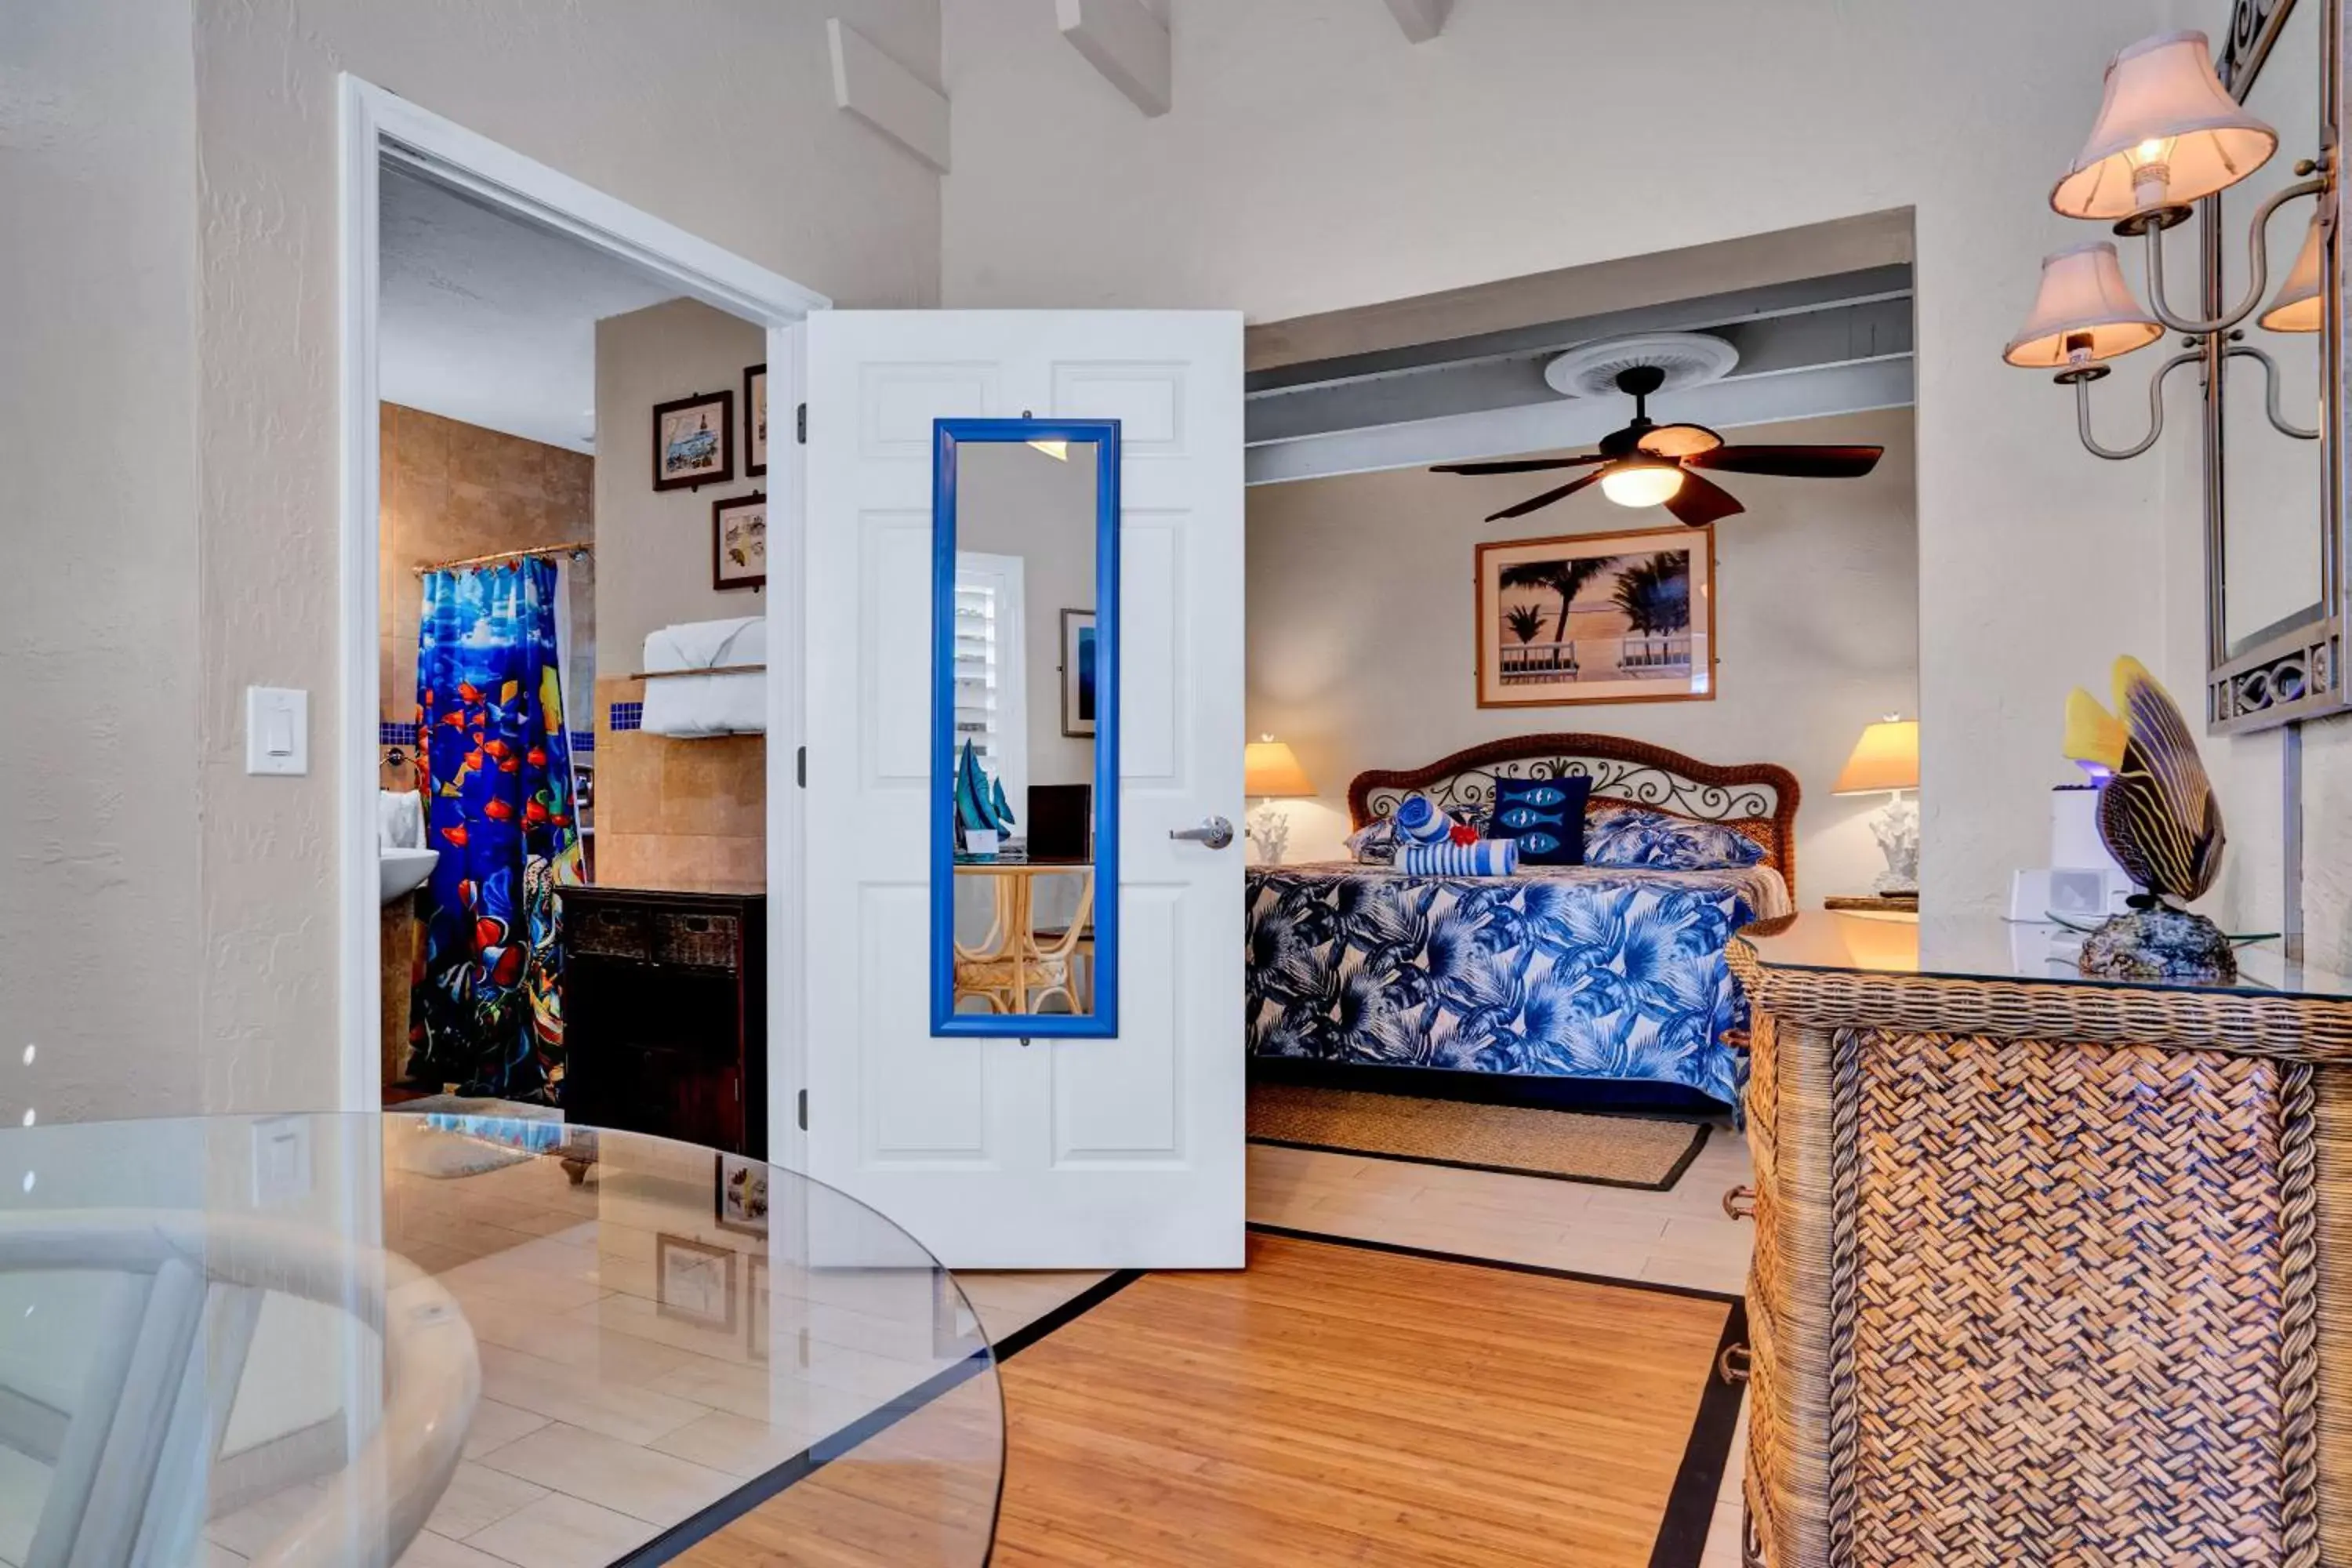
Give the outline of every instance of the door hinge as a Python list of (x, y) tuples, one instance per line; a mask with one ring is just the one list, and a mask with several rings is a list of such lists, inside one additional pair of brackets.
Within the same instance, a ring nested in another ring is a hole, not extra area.
[(807, 752), (805, 745), (796, 749), (796, 784), (804, 790), (806, 786), (806, 772)]
[(797, 1091), (796, 1101), (796, 1112), (799, 1130), (804, 1131), (808, 1131), (808, 1091), (804, 1089)]
[(805, 402), (801, 402), (796, 405), (795, 419), (796, 443), (805, 445), (807, 438), (807, 405)]

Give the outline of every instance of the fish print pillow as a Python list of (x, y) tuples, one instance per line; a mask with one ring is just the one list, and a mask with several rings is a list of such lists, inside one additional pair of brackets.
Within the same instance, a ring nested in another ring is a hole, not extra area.
[(1631, 806), (1610, 805), (1592, 812), (1584, 827), (1584, 863), (1594, 866), (1681, 870), (1745, 868), (1761, 862), (1765, 854), (1762, 845), (1730, 828)]
[(1396, 824), (1390, 818), (1381, 818), (1352, 834), (1344, 841), (1350, 857), (1358, 864), (1389, 865), (1394, 862), (1399, 846)]
[(1495, 838), (1514, 840), (1520, 863), (1537, 866), (1578, 865), (1585, 861), (1584, 819), (1591, 782), (1589, 777), (1575, 776), (1552, 779), (1496, 779), (1490, 826)]

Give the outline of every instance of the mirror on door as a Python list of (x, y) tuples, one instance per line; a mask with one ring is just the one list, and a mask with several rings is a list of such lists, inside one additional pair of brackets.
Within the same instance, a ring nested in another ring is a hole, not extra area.
[(1118, 431), (1117, 422), (1020, 419), (939, 420), (935, 428), (934, 513), (931, 982), (934, 1034), (991, 1037), (1107, 1037), (1116, 1034)]

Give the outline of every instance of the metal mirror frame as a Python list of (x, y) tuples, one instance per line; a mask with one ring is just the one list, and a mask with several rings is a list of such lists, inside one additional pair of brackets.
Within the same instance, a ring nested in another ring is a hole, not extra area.
[[(1105, 1038), (1117, 1037), (1119, 912), (1120, 421), (1020, 418), (945, 418), (933, 421), (932, 741), (930, 795), (927, 816), (931, 842), (929, 916), (931, 1034), (942, 1037), (1021, 1038)], [(1094, 902), (1093, 1011), (1087, 1015), (957, 1013), (954, 997), (954, 842), (952, 791), (941, 792), (938, 782), (952, 777), (957, 763), (953, 683), (954, 600), (958, 554), (956, 521), (958, 449), (964, 443), (1018, 443), (1053, 439), (1097, 444), (1096, 527), (1096, 742), (1093, 784)]]
[[(2343, 630), (2352, 618), (2344, 572), (2347, 531), (2343, 457), (2352, 426), (2347, 421), (2342, 324), (2347, 305), (2339, 226), (2329, 226), (2323, 247), (2325, 308), (2320, 348), (2331, 400), (2322, 426), (2321, 583), (2315, 615), (2232, 654), (2226, 615), (2227, 555), (2222, 364), (2232, 333), (2204, 339), (2204, 469), (2207, 728), (2217, 735), (2261, 731), (2336, 714), (2352, 707), (2342, 662)], [(2343, 0), (2235, 0), (2228, 39), (2217, 66), (2225, 87), (2242, 102), (2263, 69), (2292, 68), (2296, 62), (2269, 59), (2289, 14), (2300, 4), (2322, 6), (2320, 58), (2310, 65), (2320, 71), (2321, 155), (2335, 163), (2342, 119)], [(2221, 266), (2225, 236), (2219, 195), (2201, 203), (2202, 293), (2209, 315), (2223, 310)], [(2297, 145), (2300, 128), (2281, 126), (2280, 158), (2305, 156), (2309, 144)], [(2340, 195), (2340, 184), (2318, 199), (2333, 204)]]

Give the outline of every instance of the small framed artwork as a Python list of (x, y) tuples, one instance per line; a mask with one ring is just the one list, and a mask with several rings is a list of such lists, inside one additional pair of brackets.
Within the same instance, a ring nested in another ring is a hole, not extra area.
[(714, 1224), (723, 1230), (763, 1237), (768, 1235), (769, 1166), (760, 1160), (719, 1152), (715, 1156)]
[(734, 395), (730, 389), (659, 404), (654, 408), (653, 487), (656, 491), (697, 488), (703, 484), (726, 482), (733, 479), (733, 440)]
[(721, 500), (712, 504), (713, 588), (719, 590), (763, 588), (765, 581), (766, 496), (761, 491), (746, 496)]
[(1095, 612), (1065, 608), (1061, 613), (1062, 644), (1061, 731), (1066, 737), (1091, 737), (1097, 734), (1096, 682), (1097, 648)]
[(767, 471), (767, 368), (764, 363), (745, 368), (743, 387), (745, 476), (762, 477)]
[(771, 1280), (769, 1261), (764, 1256), (753, 1255), (747, 1259), (745, 1298), (748, 1324), (747, 1352), (753, 1363), (766, 1363), (771, 1357)]
[(1713, 530), (1676, 528), (1479, 543), (1475, 552), (1477, 704), (1483, 708), (1666, 700), (1706, 700), (1715, 697)]
[(656, 1308), (660, 1315), (732, 1334), (737, 1328), (737, 1253), (724, 1247), (679, 1236), (656, 1235)]

